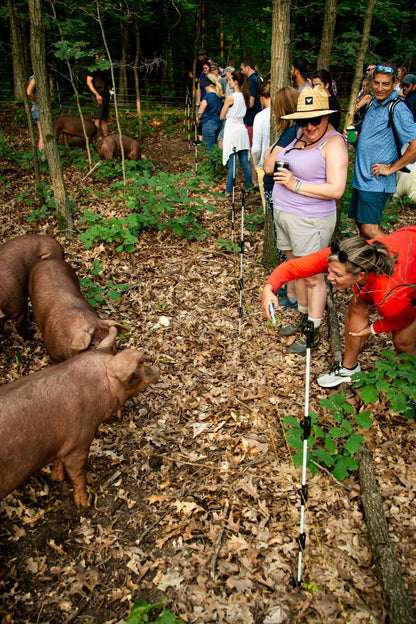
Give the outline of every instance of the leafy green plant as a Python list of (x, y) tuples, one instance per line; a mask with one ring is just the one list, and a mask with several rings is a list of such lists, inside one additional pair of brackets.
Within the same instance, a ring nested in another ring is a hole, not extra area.
[(245, 216), (245, 229), (253, 231), (258, 231), (262, 229), (264, 225), (264, 211), (261, 205), (255, 212), (250, 214), (246, 213)]
[(354, 375), (354, 387), (360, 388), (360, 395), (365, 404), (372, 403), (378, 400), (380, 392), (389, 402), (392, 411), (402, 414), (408, 419), (413, 417), (415, 412), (413, 407), (409, 406), (408, 399), (416, 401), (416, 356), (411, 356), (405, 353), (397, 354), (387, 350), (383, 350), (381, 354), (383, 359), (376, 361), (374, 369), (365, 373), (361, 372)]
[[(142, 600), (139, 600), (134, 604), (126, 621), (129, 624), (184, 624), (184, 622), (175, 616), (170, 610), (166, 608), (165, 603), (156, 603), (152, 604)], [(160, 610), (163, 606), (163, 611), (154, 620), (151, 614), (152, 611)]]
[(217, 249), (223, 251), (228, 252), (237, 253), (241, 250), (238, 244), (227, 239), (219, 238), (218, 237), (217, 244)]
[(109, 299), (116, 301), (122, 296), (122, 292), (126, 291), (130, 286), (127, 284), (115, 284), (110, 280), (106, 281), (104, 287), (98, 284), (91, 278), (93, 277), (97, 277), (102, 270), (101, 264), (99, 260), (94, 260), (91, 272), (92, 277), (79, 278), (81, 289), (88, 302), (94, 307), (96, 307)]
[[(355, 433), (353, 426), (346, 415), (354, 416), (356, 424), (362, 428), (369, 428), (372, 422), (370, 412), (356, 413), (353, 407), (347, 402), (345, 393), (334, 393), (330, 397), (321, 400), (320, 405), (333, 413), (334, 424), (326, 431), (318, 424), (318, 416), (315, 412), (310, 414), (311, 422), (311, 433), (308, 439), (308, 467), (313, 475), (320, 469), (318, 464), (322, 464), (332, 471), (335, 478), (341, 481), (347, 477), (349, 473), (357, 469), (358, 465), (353, 456), (359, 449), (364, 441), (363, 434)], [(290, 415), (284, 418), (283, 423), (288, 426), (287, 437), (289, 444), (297, 450), (293, 457), (296, 466), (302, 465), (303, 459), (303, 427), (294, 416)]]

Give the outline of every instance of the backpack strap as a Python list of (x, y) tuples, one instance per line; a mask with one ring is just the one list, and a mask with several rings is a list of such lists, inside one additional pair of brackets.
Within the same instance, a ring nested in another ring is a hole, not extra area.
[[(401, 153), (402, 144), (401, 143), (394, 123), (394, 119), (393, 114), (395, 109), (399, 102), (403, 101), (403, 104), (407, 105), (400, 97), (396, 97), (390, 102), (388, 106), (389, 118), (388, 122), (387, 127), (391, 127), (393, 134), (398, 154), (398, 158), (400, 158), (402, 154)], [(401, 169), (401, 171), (408, 173), (409, 169), (406, 166)]]

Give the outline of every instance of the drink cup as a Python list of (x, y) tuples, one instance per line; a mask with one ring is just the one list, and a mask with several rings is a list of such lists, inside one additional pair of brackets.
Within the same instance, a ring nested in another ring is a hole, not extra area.
[(347, 138), (347, 142), (350, 143), (355, 143), (356, 141), (356, 133), (355, 126), (349, 126), (346, 128)]

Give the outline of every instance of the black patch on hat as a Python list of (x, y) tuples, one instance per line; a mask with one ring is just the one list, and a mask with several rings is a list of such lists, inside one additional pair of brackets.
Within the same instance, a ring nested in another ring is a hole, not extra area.
[(305, 105), (312, 105), (313, 103), (313, 96), (309, 96), (305, 97)]

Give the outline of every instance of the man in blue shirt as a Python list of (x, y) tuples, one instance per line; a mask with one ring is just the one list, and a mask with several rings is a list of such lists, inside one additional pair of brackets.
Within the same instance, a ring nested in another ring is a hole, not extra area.
[(389, 127), (389, 104), (397, 95), (394, 90), (394, 68), (387, 65), (376, 65), (372, 80), (372, 88), (374, 99), (364, 118), (357, 145), (353, 181), (353, 190), (348, 216), (356, 221), (361, 236), (366, 239), (379, 237), (385, 235), (379, 226), (385, 205), (396, 186), (396, 172), (416, 158), (416, 125), (411, 112), (404, 102), (399, 102), (393, 112), (394, 126), (401, 145), (409, 143), (402, 156), (398, 152), (392, 127)]

